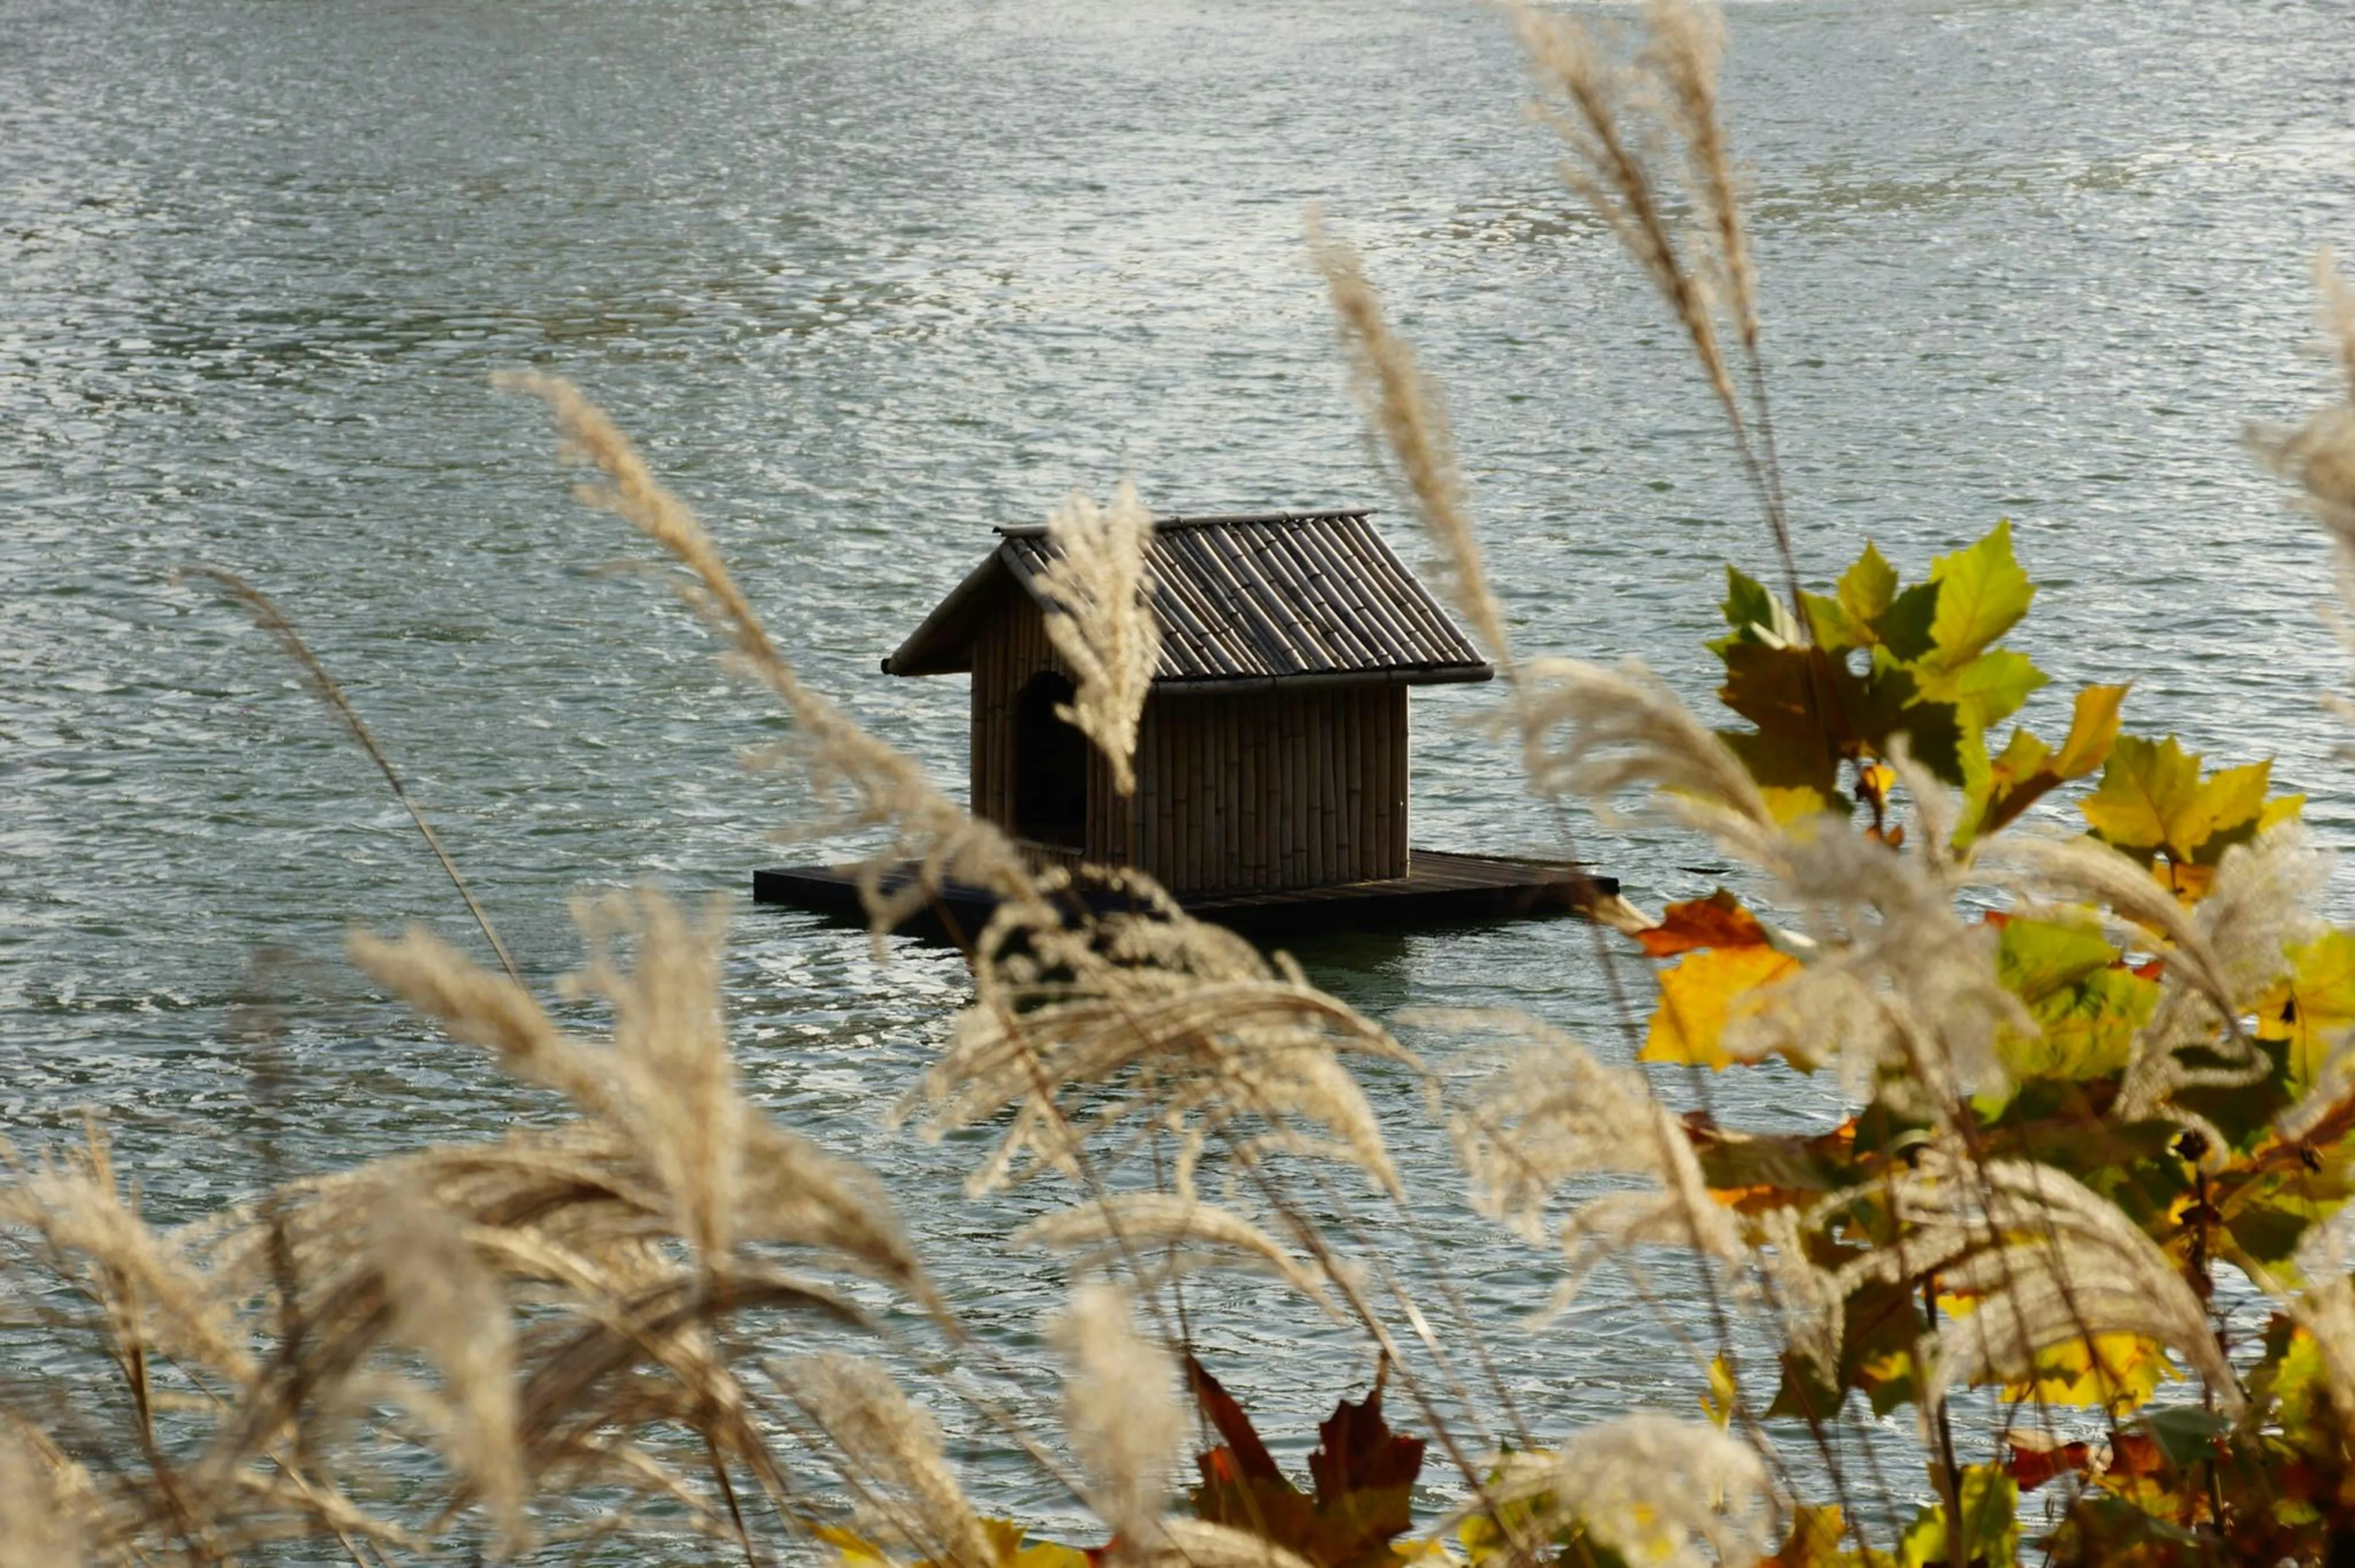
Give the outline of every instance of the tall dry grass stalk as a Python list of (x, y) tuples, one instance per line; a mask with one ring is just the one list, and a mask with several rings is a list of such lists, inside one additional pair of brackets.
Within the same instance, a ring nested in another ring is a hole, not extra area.
[(73, 1564), (107, 1561), (114, 1555), (94, 1551), (90, 1527), (104, 1514), (89, 1476), (35, 1427), (12, 1418), (0, 1426), (0, 1561), (27, 1564)]
[(341, 686), (269, 596), (243, 577), (218, 568), (199, 566), (183, 568), (179, 575), (203, 577), (216, 583), (238, 601), (302, 673), (312, 692), (336, 715), (357, 747), (370, 758), (444, 872), (509, 979), (520, 982), (521, 973), (453, 858), (410, 793), (400, 775)]
[(1152, 609), (1148, 558), (1154, 524), (1131, 483), (1123, 482), (1106, 508), (1076, 493), (1050, 514), (1048, 528), (1054, 553), (1038, 585), (1056, 608), (1044, 620), (1051, 643), (1078, 676), (1074, 704), (1057, 707), (1058, 715), (1088, 736), (1106, 759), (1118, 794), (1134, 793), (1133, 760), (1141, 716), (1160, 653), (1160, 624)]
[(1446, 420), (1437, 392), (1421, 372), (1411, 348), (1393, 333), (1356, 252), (1327, 231), (1320, 217), (1312, 209), (1308, 228), (1312, 252), (1326, 280), (1344, 349), (1355, 373), (1353, 384), (1417, 506), (1417, 514), (1447, 565), (1445, 583), (1450, 597), (1510, 679), (1515, 666), (1502, 609), (1489, 586)]
[(2299, 489), (2301, 503), (2325, 524), (2344, 553), (2355, 549), (2355, 285), (2349, 284), (2333, 252), (2326, 248), (2316, 259), (2314, 278), (2322, 298), (2321, 315), (2328, 346), (2345, 384), (2342, 397), (2321, 407), (2295, 427), (2253, 425), (2248, 432), (2253, 446), (2271, 469)]
[[(737, 1089), (721, 1022), (714, 924), (698, 928), (653, 894), (583, 908), (594, 958), (570, 989), (612, 1004), (615, 1028), (602, 1045), (564, 1035), (524, 990), (421, 933), (398, 942), (355, 936), (355, 959), (462, 1036), (489, 1044), (518, 1077), (566, 1094), (575, 1116), (483, 1146), (438, 1147), (295, 1183), (176, 1233), (151, 1229), (123, 1200), (101, 1137), (77, 1159), (16, 1164), (0, 1189), (0, 1220), (31, 1234), (60, 1277), (82, 1282), (135, 1414), (137, 1442), (102, 1472), (26, 1466), (48, 1449), (10, 1449), (8, 1530), (33, 1531), (31, 1472), (86, 1501), (38, 1529), (80, 1530), (97, 1560), (223, 1562), (289, 1534), (339, 1542), (356, 1563), (412, 1552), (479, 1520), (478, 1543), (496, 1555), (625, 1529), (689, 1530), (752, 1547), (737, 1477), (789, 1520), (801, 1517), (729, 1342), (756, 1324), (772, 1335), (796, 1320), (857, 1330), (866, 1319), (826, 1276), (875, 1278), (935, 1316), (944, 1311), (874, 1178), (772, 1124)], [(439, 1494), (391, 1481), (436, 1453), (447, 1482)]]
[[(1685, 1130), (1636, 1069), (1609, 1067), (1559, 1032), (1517, 1013), (1442, 1015), (1433, 1020), (1464, 1035), (1501, 1032), (1529, 1039), (1528, 1047), (1460, 1104), (1451, 1118), (1460, 1160), (1471, 1180), (1473, 1207), (1537, 1245), (1551, 1239), (1564, 1254), (1564, 1268), (1547, 1317), (1567, 1308), (1593, 1267), (1640, 1245), (1665, 1242), (1726, 1264), (1743, 1265), (1750, 1255), (1734, 1216), (1712, 1199)], [(1556, 1226), (1550, 1218), (1552, 1202), (1564, 1187), (1601, 1174), (1640, 1178), (1643, 1185), (1580, 1201)]]
[[(634, 447), (611, 418), (562, 379), (535, 373), (501, 373), (496, 384), (537, 397), (550, 407), (563, 438), (562, 457), (599, 471), (604, 480), (578, 486), (576, 493), (587, 504), (616, 514), (666, 551), (687, 570), (680, 593), (722, 637), (739, 666), (773, 693), (795, 721), (795, 749), (821, 799), (847, 798), (837, 828), (888, 828), (893, 842), (862, 866), (862, 891), (879, 928), (895, 925), (925, 906), (943, 879), (954, 878), (990, 889), (1013, 903), (1034, 907), (1041, 892), (1018, 848), (998, 829), (968, 814), (937, 789), (911, 759), (864, 730), (837, 705), (806, 685), (781, 653), (694, 514), (658, 482)], [(897, 888), (887, 887), (887, 877), (903, 862), (912, 863), (919, 874)]]
[[(1624, 58), (1602, 26), (1576, 14), (1541, 10), (1520, 0), (1512, 7), (1518, 36), (1540, 86), (1538, 115), (1560, 135), (1569, 154), (1560, 167), (1564, 182), (1609, 228), (1669, 310), (1725, 417), (1742, 470), (1756, 493), (1784, 576), (1789, 604), (1804, 626), (1806, 620), (1777, 457), (1758, 318), (1753, 261), (1717, 98), (1724, 34), (1719, 13), (1698, 0), (1646, 0), (1644, 46)], [(1729, 320), (1740, 356), (1740, 386), (1720, 323)], [(1671, 145), (1682, 151), (1672, 172), (1658, 166)], [(1677, 221), (1678, 201), (1694, 214), (1689, 225)]]
[(795, 1405), (836, 1446), (846, 1464), (845, 1476), (863, 1494), (869, 1530), (886, 1543), (904, 1547), (945, 1568), (996, 1568), (998, 1554), (946, 1461), (937, 1424), (914, 1407), (886, 1372), (872, 1363), (840, 1354), (776, 1364), (773, 1374)]

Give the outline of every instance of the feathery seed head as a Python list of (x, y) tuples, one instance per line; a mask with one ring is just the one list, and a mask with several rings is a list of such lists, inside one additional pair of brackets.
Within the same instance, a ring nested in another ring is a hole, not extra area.
[(507, 1552), (523, 1545), (525, 1478), (519, 1446), (513, 1328), (505, 1291), (474, 1252), (456, 1220), (409, 1192), (389, 1192), (370, 1241), (390, 1319), (388, 1338), (422, 1351), (441, 1372), (443, 1385), (438, 1397), (417, 1393), (410, 1401), (446, 1443), (453, 1467), (478, 1491)]
[[(578, 915), (594, 955), (588, 970), (567, 983), (575, 991), (603, 995), (615, 1005), (613, 1063), (622, 1093), (611, 1110), (667, 1192), (679, 1231), (706, 1259), (720, 1259), (731, 1251), (745, 1122), (753, 1115), (740, 1097), (720, 1020), (719, 906), (700, 930), (691, 927), (669, 901), (649, 890), (582, 906)], [(609, 959), (605, 943), (616, 934), (637, 938), (634, 966), (625, 975)]]
[(1423, 377), (1408, 345), (1392, 333), (1355, 250), (1326, 233), (1320, 218), (1312, 211), (1309, 236), (1312, 252), (1327, 281), (1357, 393), (1394, 461), (1429, 535), (1443, 551), (1447, 568), (1444, 580), (1450, 596), (1509, 677), (1513, 662), (1503, 615), (1487, 579), (1479, 545), (1466, 509), (1462, 479), (1438, 391)]
[(1137, 1192), (1114, 1194), (1033, 1220), (1014, 1234), (1012, 1242), (1067, 1255), (1079, 1270), (1109, 1272), (1116, 1264), (1143, 1270), (1149, 1283), (1163, 1277), (1156, 1269), (1179, 1274), (1198, 1266), (1256, 1266), (1271, 1271), (1337, 1319), (1323, 1269), (1300, 1258), (1260, 1227), (1231, 1210), (1205, 1202), (1188, 1192)]
[[(725, 641), (735, 665), (769, 688), (796, 721), (792, 742), (822, 800), (849, 797), (832, 830), (889, 827), (893, 842), (861, 867), (861, 895), (879, 933), (922, 908), (941, 882), (951, 877), (990, 888), (1025, 910), (1039, 907), (1039, 889), (1019, 849), (994, 826), (973, 817), (935, 787), (913, 760), (864, 730), (837, 705), (806, 685), (783, 657), (705, 530), (684, 503), (665, 489), (620, 429), (566, 380), (536, 373), (500, 373), (493, 384), (541, 397), (553, 411), (563, 440), (559, 456), (598, 469), (604, 482), (583, 485), (575, 492), (585, 503), (615, 513), (671, 554), (688, 573), (681, 594)], [(913, 860), (918, 874), (887, 885), (901, 861)]]
[(1771, 1500), (1765, 1467), (1751, 1446), (1713, 1425), (1678, 1420), (1656, 1412), (1641, 1411), (1582, 1430), (1551, 1457), (1530, 1455), (1506, 1467), (1503, 1478), (1489, 1490), (1492, 1503), (1529, 1506), (1536, 1527), (1548, 1534), (1581, 1524), (1594, 1540), (1629, 1561), (1686, 1568), (1755, 1562), (1767, 1544)]
[(876, 1493), (875, 1502), (884, 1514), (877, 1522), (900, 1543), (913, 1548), (944, 1568), (996, 1568), (998, 1555), (946, 1462), (937, 1425), (911, 1404), (886, 1373), (871, 1361), (831, 1353), (770, 1364), (769, 1370), (785, 1393), (837, 1446), (853, 1482)]
[(1158, 660), (1160, 627), (1151, 607), (1148, 556), (1154, 524), (1131, 482), (1124, 481), (1108, 509), (1076, 493), (1050, 514), (1048, 533), (1056, 553), (1039, 577), (1039, 586), (1057, 609), (1045, 618), (1046, 630), (1056, 650), (1077, 675), (1075, 703), (1057, 713), (1093, 741), (1113, 769), (1114, 787), (1124, 796), (1134, 793), (1133, 760), (1140, 719)]
[(34, 1428), (13, 1416), (0, 1415), (0, 1562), (25, 1564), (81, 1565), (118, 1560), (112, 1555), (101, 1557), (91, 1552), (91, 1524), (100, 1506), (88, 1473)]
[(1148, 1548), (1160, 1539), (1161, 1514), (1167, 1499), (1169, 1467), (1185, 1436), (1185, 1421), (1171, 1393), (1177, 1375), (1167, 1352), (1137, 1335), (1127, 1298), (1111, 1286), (1089, 1283), (1075, 1289), (1069, 1310), (1052, 1325), (1051, 1336), (1066, 1364), (1065, 1418), (1073, 1449), (1081, 1458), (1092, 1485), (1088, 1503), (1124, 1544)]
[(1723, 1262), (1742, 1262), (1748, 1253), (1734, 1215), (1713, 1200), (1684, 1127), (1656, 1099), (1640, 1072), (1605, 1066), (1568, 1038), (1539, 1022), (1505, 1012), (1429, 1014), (1432, 1022), (1516, 1035), (1532, 1042), (1506, 1069), (1480, 1087), (1452, 1119), (1460, 1159), (1474, 1181), (1474, 1206), (1535, 1245), (1545, 1242), (1549, 1203), (1559, 1187), (1575, 1178), (1607, 1173), (1648, 1177), (1648, 1189), (1607, 1193), (1574, 1207), (1555, 1234), (1567, 1265), (1549, 1310), (1565, 1308), (1595, 1265), (1615, 1253), (1646, 1242), (1678, 1246)]

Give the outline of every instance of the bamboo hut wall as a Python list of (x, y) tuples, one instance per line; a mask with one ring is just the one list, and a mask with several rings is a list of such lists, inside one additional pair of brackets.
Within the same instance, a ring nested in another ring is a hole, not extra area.
[(1405, 779), (1407, 693), (1394, 686), (1156, 698), (1146, 706), (1137, 762), (1135, 863), (1178, 893), (1314, 885), (1403, 876), (1407, 859)]
[[(1075, 678), (1046, 636), (1043, 616), (1033, 603), (1008, 602), (985, 622), (972, 644), (971, 735), (969, 766), (969, 801), (975, 816), (1011, 828), (1014, 813), (1017, 763), (1015, 732), (1017, 706), (1022, 687), (1039, 672), (1051, 671)], [(1096, 808), (1099, 772), (1105, 769), (1101, 758), (1092, 756), (1088, 788), (1091, 831), (1100, 819)], [(1088, 849), (1092, 855), (1098, 847), (1092, 837)], [(1106, 772), (1103, 788), (1110, 789)]]
[[(1408, 863), (1408, 690), (1397, 684), (1156, 697), (1147, 703), (1135, 760), (1136, 792), (1125, 800), (1114, 789), (1108, 764), (1090, 748), (1086, 858), (1102, 864), (1139, 864), (1176, 893), (1303, 886), (1403, 876)], [(973, 643), (970, 797), (975, 814), (1006, 826), (1012, 823), (1017, 768), (1015, 715), (1022, 685), (1041, 671), (1073, 673), (1054, 652), (1036, 605), (1012, 599), (985, 623)]]

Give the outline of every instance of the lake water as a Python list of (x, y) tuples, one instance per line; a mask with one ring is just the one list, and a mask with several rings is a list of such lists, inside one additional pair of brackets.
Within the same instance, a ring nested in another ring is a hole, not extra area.
[[(302, 1108), (282, 1142), (304, 1169), (328, 1169), (434, 1139), (486, 1137), (541, 1106), (353, 980), (337, 955), (347, 925), (464, 920), (402, 814), (259, 634), (174, 567), (229, 567), (272, 592), (366, 713), (535, 977), (576, 962), (567, 898), (630, 883), (742, 895), (769, 831), (809, 819), (801, 789), (737, 761), (781, 728), (656, 588), (597, 567), (645, 552), (565, 495), (539, 408), (489, 388), (493, 370), (538, 366), (573, 377), (613, 412), (709, 524), (783, 644), (860, 717), (953, 779), (963, 775), (964, 683), (890, 681), (875, 662), (988, 547), (987, 529), (1131, 475), (1156, 509), (1194, 513), (1372, 501), (1407, 558), (1425, 559), (1365, 446), (1302, 237), (1311, 202), (1357, 244), (1448, 397), (1494, 563), (1524, 649), (1645, 661), (1701, 699), (1722, 560), (1767, 561), (1710, 408), (1652, 298), (1559, 186), (1500, 16), (1476, 4), (765, 4), (0, 0), (0, 1129), (37, 1147), (101, 1110), (158, 1218), (180, 1218), (250, 1190), (260, 1124), (229, 1009), (255, 972), (286, 1002)], [(2355, 18), (2339, 0), (2217, 6), (2190, 0), (1799, 0), (1733, 9), (1727, 111), (1750, 176), (1773, 369), (1803, 567), (1821, 579), (1873, 537), (1909, 574), (2008, 515), (2044, 593), (2021, 644), (2066, 686), (2133, 677), (2129, 719), (2235, 761), (2272, 752), (2327, 842), (2355, 825), (2355, 796), (2317, 701), (2347, 670), (2323, 622), (2328, 552), (2243, 455), (2242, 421), (2297, 415), (2324, 390), (2307, 266), (2326, 240), (2355, 245)], [(1023, 1357), (1060, 1276), (995, 1239), (1049, 1197), (948, 1201), (975, 1150), (875, 1132), (966, 991), (954, 959), (747, 906), (733, 921), (730, 993), (746, 1080), (780, 1118), (883, 1171), (954, 1298)], [(1565, 923), (1326, 942), (1304, 954), (1319, 981), (1364, 1008), (1516, 1004), (1619, 1052), (1586, 930)], [(1500, 1357), (1541, 1431), (1653, 1398), (1689, 1411), (1693, 1383), (1649, 1314), (1612, 1280), (1540, 1337), (1498, 1332)], [(1505, 754), (1469, 728), (1487, 695), (1454, 688), (1418, 697), (1417, 842), (1542, 854), (1558, 843)], [(1275, 1429), (1294, 1434), (1369, 1370), (1358, 1348), (1256, 1287), (1212, 1285), (1209, 1351)], [(1375, 1085), (1445, 1265), (1492, 1323), (1543, 1298), (1543, 1259), (1458, 1218), (1461, 1180), (1406, 1084)], [(1709, 890), (1708, 851), (1664, 832), (1580, 823), (1582, 842), (1646, 906)], [(1737, 1114), (1819, 1115), (1817, 1091), (1785, 1075), (1733, 1094)], [(974, 1461), (991, 1502), (1028, 1510), (1054, 1502), (985, 1446)]]

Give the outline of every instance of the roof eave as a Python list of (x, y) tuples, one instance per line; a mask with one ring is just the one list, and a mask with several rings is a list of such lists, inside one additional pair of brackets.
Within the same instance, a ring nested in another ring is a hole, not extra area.
[(1150, 685), (1154, 695), (1172, 697), (1224, 694), (1257, 691), (1291, 691), (1348, 687), (1401, 686), (1483, 683), (1495, 678), (1494, 665), (1484, 662), (1476, 664), (1396, 667), (1388, 669), (1317, 671), (1274, 674), (1156, 679)]
[(918, 676), (967, 673), (972, 669), (972, 638), (965, 634), (969, 625), (987, 606), (989, 595), (999, 580), (1018, 577), (996, 549), (957, 585), (881, 663), (883, 673), (895, 675)]

